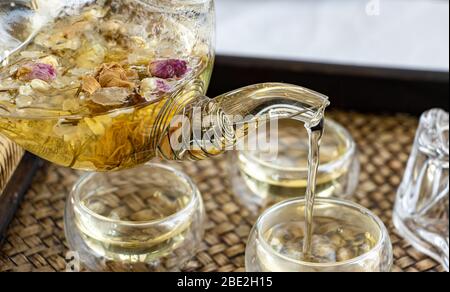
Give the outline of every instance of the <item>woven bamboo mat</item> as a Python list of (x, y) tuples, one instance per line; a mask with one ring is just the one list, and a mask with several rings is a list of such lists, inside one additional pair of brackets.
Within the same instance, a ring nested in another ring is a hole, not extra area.
[[(412, 144), (418, 119), (406, 116), (387, 116), (365, 115), (354, 113), (334, 113), (329, 115), (348, 128), (358, 143), (362, 168), (359, 187), (354, 199), (381, 217), (389, 229), (394, 247), (395, 264), (392, 271), (406, 271), (410, 272), (427, 271), (443, 271), (442, 267), (431, 259), (417, 251), (399, 236), (394, 229), (391, 218), (396, 189), (400, 183)], [(81, 173), (52, 165), (48, 165), (39, 172), (21, 207), (9, 229), (6, 241), (0, 250), (0, 271), (64, 271), (66, 266), (65, 255), (67, 251), (63, 229), (63, 213), (66, 195)], [(189, 174), (198, 185), (203, 195), (208, 215), (207, 231), (199, 253), (186, 267), (186, 271), (221, 272), (244, 271), (244, 257), (245, 245), (250, 229), (254, 222), (249, 212), (235, 201), (227, 178), (225, 158), (217, 160), (178, 164), (177, 166)]]

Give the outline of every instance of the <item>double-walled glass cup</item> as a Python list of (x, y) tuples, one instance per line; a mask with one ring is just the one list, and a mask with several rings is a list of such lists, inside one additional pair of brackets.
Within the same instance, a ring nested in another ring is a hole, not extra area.
[(204, 232), (205, 213), (201, 196), (196, 186), (185, 174), (167, 166), (156, 164), (147, 164), (130, 170), (106, 173), (94, 173), (83, 176), (75, 186), (66, 203), (65, 222), (65, 230), (70, 249), (76, 254), (76, 258), (89, 270), (94, 271), (178, 271), (196, 252), (200, 245)]
[(312, 261), (305, 261), (302, 254), (304, 227), (304, 217), (305, 199), (293, 199), (282, 202), (268, 209), (262, 214), (251, 232), (246, 249), (246, 271), (251, 272), (390, 272), (393, 261), (393, 254), (391, 242), (386, 228), (379, 218), (368, 210), (352, 202), (331, 198), (318, 198), (315, 206), (314, 229), (312, 240), (312, 254), (316, 260)]
[[(286, 199), (304, 196), (307, 188), (309, 147), (307, 131), (300, 122), (293, 120), (280, 120), (277, 128), (270, 130), (277, 133), (257, 133), (257, 135), (265, 134), (272, 139), (269, 143), (270, 149), (247, 150), (232, 152), (229, 158), (229, 173), (235, 195), (241, 203), (255, 213), (276, 203)], [(348, 199), (352, 196), (358, 184), (360, 168), (356, 144), (348, 131), (338, 123), (330, 119), (326, 119), (324, 134), (321, 142), (320, 155), (321, 163), (318, 170), (316, 192), (319, 197), (336, 197)], [(272, 140), (274, 136), (278, 140)]]
[(438, 261), (449, 271), (449, 113), (440, 109), (433, 109), (422, 114), (416, 137), (403, 180), (398, 190), (393, 217), (393, 221), (400, 234), (411, 243), (414, 247)]

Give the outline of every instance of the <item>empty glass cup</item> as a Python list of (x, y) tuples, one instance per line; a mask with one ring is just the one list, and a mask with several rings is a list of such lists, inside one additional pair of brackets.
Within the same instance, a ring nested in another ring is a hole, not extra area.
[(311, 260), (305, 261), (303, 255), (305, 199), (293, 199), (282, 202), (266, 210), (261, 216), (251, 232), (246, 249), (246, 271), (252, 272), (390, 272), (393, 261), (392, 245), (386, 228), (379, 218), (368, 210), (355, 203), (333, 198), (318, 198), (315, 206), (314, 229), (312, 240)]
[(157, 164), (148, 164), (129, 170), (107, 173), (93, 173), (83, 176), (73, 189), (66, 203), (65, 222), (66, 236), (70, 247), (76, 254), (82, 264), (92, 271), (178, 271), (189, 259), (195, 255), (203, 237), (205, 213), (201, 196), (197, 188), (185, 174), (169, 167)]
[[(308, 156), (309, 148), (307, 131), (299, 121), (291, 120), (280, 120), (278, 126), (277, 137), (278, 141), (277, 148), (271, 153), (262, 150), (242, 151), (230, 154), (229, 165), (229, 173), (235, 195), (240, 202), (255, 213), (285, 199), (304, 196), (306, 191), (308, 168)], [(324, 135), (321, 142), (320, 155), (321, 163), (319, 167), (317, 179), (317, 196), (322, 197), (338, 197), (348, 199), (354, 192), (358, 184), (360, 168), (356, 145), (350, 133), (343, 127), (331, 119), (326, 119)]]
[(433, 109), (422, 115), (413, 148), (402, 183), (398, 191), (394, 214), (394, 223), (399, 233), (409, 241), (415, 248), (442, 263), (446, 270), (449, 271), (449, 114), (443, 110)]

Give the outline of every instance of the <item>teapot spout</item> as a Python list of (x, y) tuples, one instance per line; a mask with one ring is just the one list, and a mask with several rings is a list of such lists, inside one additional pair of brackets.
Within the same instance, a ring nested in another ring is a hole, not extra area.
[(171, 119), (170, 124), (157, 145), (157, 152), (160, 157), (171, 160), (199, 160), (215, 156), (231, 149), (247, 136), (251, 130), (268, 121), (283, 119), (295, 119), (303, 122), (306, 128), (310, 129), (323, 125), (324, 113), (326, 108), (329, 104), (328, 98), (321, 94), (299, 86), (279, 83), (264, 83), (246, 87), (224, 94), (213, 99), (203, 96), (197, 98)]

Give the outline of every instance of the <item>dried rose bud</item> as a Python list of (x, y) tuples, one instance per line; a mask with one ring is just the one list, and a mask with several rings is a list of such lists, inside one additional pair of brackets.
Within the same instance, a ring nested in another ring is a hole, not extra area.
[(172, 86), (164, 80), (162, 79), (156, 79), (156, 85), (157, 91), (166, 93), (171, 91), (172, 90)]
[(154, 77), (163, 78), (161, 79), (178, 78), (182, 77), (188, 72), (187, 62), (183, 60), (173, 59), (167, 60), (162, 60), (151, 62), (149, 66), (149, 73)]
[(24, 66), (18, 70), (17, 74), (17, 78), (24, 81), (30, 81), (36, 79), (37, 79), (48, 82), (53, 80), (57, 78), (57, 73), (55, 69), (52, 65), (40, 63), (35, 63), (37, 64), (29, 64)]

